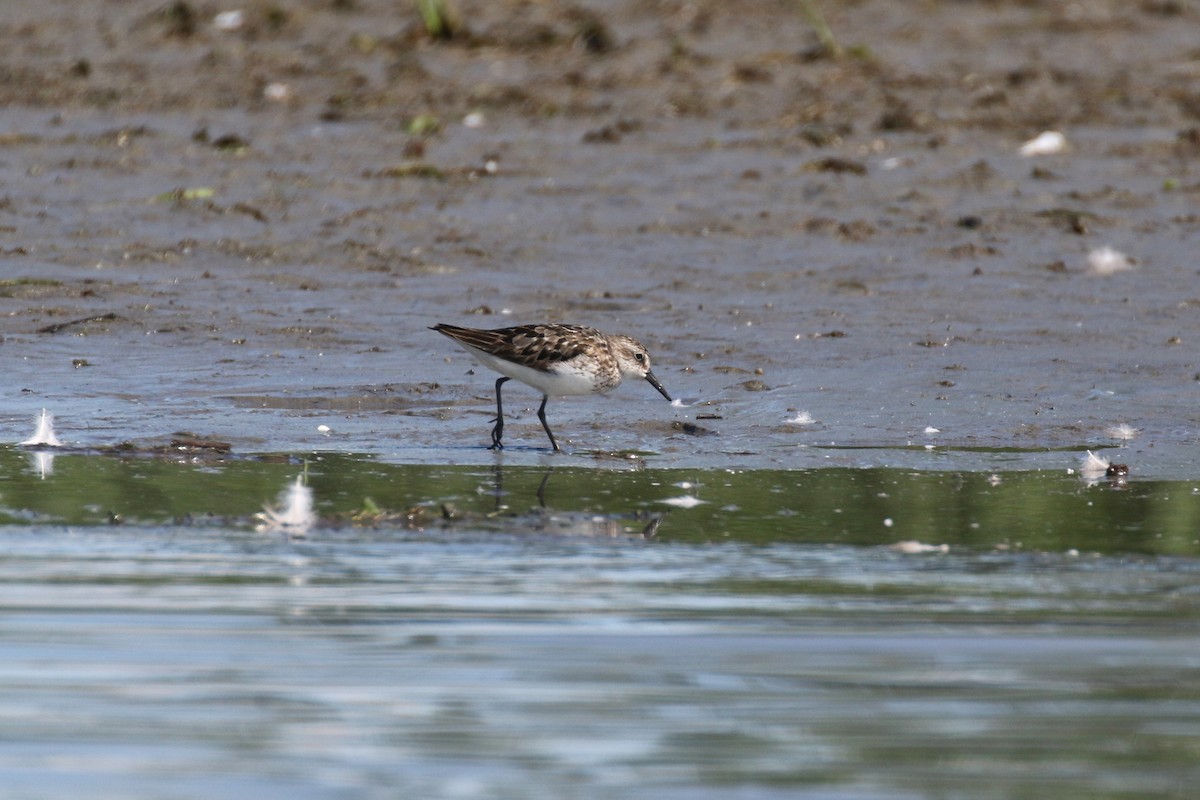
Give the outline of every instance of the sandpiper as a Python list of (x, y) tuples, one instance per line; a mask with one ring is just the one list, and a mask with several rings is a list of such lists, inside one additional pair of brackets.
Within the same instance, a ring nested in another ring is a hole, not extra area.
[(495, 383), (497, 411), (490, 449), (501, 449), (504, 424), (500, 387), (508, 380), (514, 378), (542, 392), (543, 398), (537, 414), (555, 452), (560, 449), (546, 420), (545, 409), (549, 396), (584, 395), (607, 392), (617, 387), (625, 377), (644, 378), (668, 400), (672, 399), (651, 371), (650, 356), (642, 343), (626, 335), (608, 335), (590, 327), (556, 324), (534, 324), (487, 330), (439, 324), (430, 329), (448, 336), (485, 366), (504, 375)]

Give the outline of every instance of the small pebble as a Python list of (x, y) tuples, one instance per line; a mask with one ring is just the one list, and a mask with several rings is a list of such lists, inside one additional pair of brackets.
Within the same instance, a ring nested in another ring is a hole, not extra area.
[(285, 102), (291, 99), (292, 95), (291, 89), (287, 83), (274, 82), (267, 85), (264, 89), (264, 98), (269, 101), (276, 102)]
[(233, 32), (241, 29), (245, 21), (244, 13), (240, 10), (233, 10), (218, 13), (214, 19), (214, 26), (219, 30), (225, 32)]
[(1018, 149), (1021, 156), (1028, 157), (1061, 153), (1066, 147), (1067, 141), (1065, 136), (1059, 131), (1045, 131), (1033, 139), (1026, 142)]

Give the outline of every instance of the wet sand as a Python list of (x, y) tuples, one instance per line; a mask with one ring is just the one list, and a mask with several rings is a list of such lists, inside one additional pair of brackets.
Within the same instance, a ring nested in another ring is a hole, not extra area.
[[(1044, 451), (1119, 444), (1107, 431), (1122, 422), (1141, 430), (1127, 453), (1138, 474), (1176, 478), (1194, 475), (1200, 293), (1196, 288), (1195, 117), (1186, 5), (927, 3), (916, 17), (879, 1), (827, 10), (845, 56), (823, 55), (803, 18), (776, 3), (620, 5), (595, 14), (578, 7), (462, 4), (465, 32), (450, 42), (430, 42), (394, 4), (365, 2), (248, 10), (239, 31), (218, 30), (209, 4), (16, 3), (0, 33), (8, 72), (0, 147), (3, 333), (11, 374), (6, 426), (15, 442), (38, 407), (52, 408), (71, 441), (86, 446), (196, 431), (249, 451), (326, 449), (374, 453), (399, 462), (486, 462), (492, 378), (425, 326), (441, 321), (490, 327), (536, 320), (570, 321), (634, 334), (650, 345), (661, 380), (690, 406), (672, 409), (645, 385), (549, 406), (568, 451), (654, 452), (664, 465), (751, 467), (913, 465), (948, 469), (1039, 468), (1075, 460)], [(542, 458), (535, 393), (512, 390), (510, 439), (516, 463)], [(1066, 132), (1068, 152), (1024, 159), (1018, 145), (1049, 126)], [(1133, 269), (1105, 276), (1089, 274), (1087, 253), (1105, 245), (1129, 254)], [(696, 439), (677, 424), (691, 421), (714, 435)], [(288, 96), (273, 102), (263, 92), (277, 82)]]

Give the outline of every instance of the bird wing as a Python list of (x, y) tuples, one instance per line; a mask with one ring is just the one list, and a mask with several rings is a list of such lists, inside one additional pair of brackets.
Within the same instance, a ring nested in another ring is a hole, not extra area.
[(433, 329), (470, 348), (534, 369), (547, 371), (556, 363), (567, 361), (585, 352), (589, 343), (604, 343), (604, 337), (594, 329), (578, 326), (533, 324), (490, 330), (469, 328), (440, 324)]

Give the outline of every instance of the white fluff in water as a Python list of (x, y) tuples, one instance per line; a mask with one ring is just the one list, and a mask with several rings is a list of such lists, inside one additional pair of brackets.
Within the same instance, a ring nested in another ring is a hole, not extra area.
[(697, 506), (706, 502), (691, 495), (683, 495), (683, 496), (668, 498), (661, 501), (661, 503), (680, 508), (688, 509)]
[(1139, 429), (1124, 423), (1109, 427), (1106, 432), (1109, 437), (1124, 441), (1128, 441), (1136, 437), (1141, 431)]
[(29, 438), (21, 442), (20, 445), (27, 446), (39, 446), (60, 447), (64, 445), (56, 436), (53, 425), (53, 415), (43, 408), (36, 420), (36, 428), (34, 434)]
[(785, 420), (788, 424), (797, 425), (812, 425), (815, 421), (814, 417), (808, 411), (801, 411), (793, 418)]
[(1057, 131), (1045, 131), (1034, 138), (1024, 143), (1019, 149), (1020, 156), (1031, 157), (1041, 155), (1047, 155), (1059, 153), (1066, 149), (1067, 141), (1065, 135)]
[(1105, 475), (1110, 465), (1110, 461), (1088, 450), (1086, 455), (1082, 458), (1079, 470), (1081, 475), (1086, 478), (1091, 477), (1096, 477)]
[(889, 549), (904, 554), (948, 553), (950, 548), (948, 544), (933, 545), (924, 543), (914, 540), (907, 540), (897, 542), (889, 546)]
[(1133, 269), (1134, 265), (1133, 260), (1123, 253), (1109, 246), (1105, 246), (1091, 251), (1088, 255), (1088, 273), (1094, 275), (1105, 276)]
[(303, 534), (316, 523), (316, 517), (313, 510), (313, 493), (311, 488), (304, 484), (303, 475), (299, 477), (281, 493), (277, 507), (265, 506), (263, 512), (257, 515), (261, 522), (257, 529), (269, 531), (281, 531), (297, 534)]

